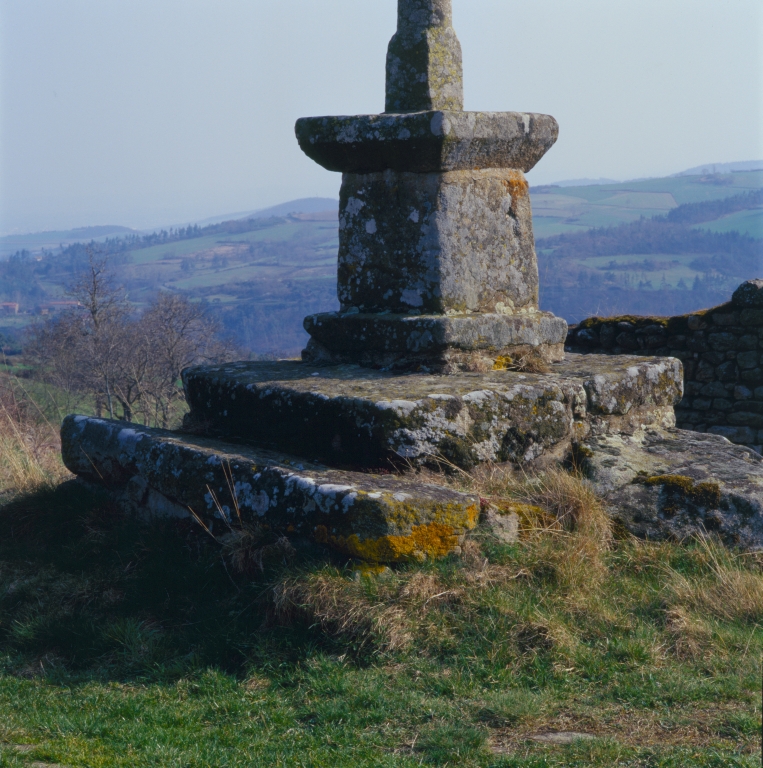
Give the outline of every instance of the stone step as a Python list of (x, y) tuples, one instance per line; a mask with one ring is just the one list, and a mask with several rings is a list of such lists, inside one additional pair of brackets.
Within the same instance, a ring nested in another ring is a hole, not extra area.
[(733, 444), (721, 436), (674, 429), (666, 430), (644, 430), (633, 435), (605, 435), (589, 438), (578, 447), (582, 468), (611, 508), (613, 514), (634, 536), (650, 539), (683, 539), (708, 533), (718, 535), (726, 545), (752, 550), (763, 550), (763, 457), (751, 449)]
[(228, 532), (222, 517), (235, 524), (238, 510), (244, 522), (258, 522), (276, 531), (310, 537), (350, 556), (377, 562), (417, 561), (458, 553), (465, 534), (479, 522), (480, 498), (399, 477), (340, 471), (279, 454), (120, 422), (69, 415), (62, 424), (62, 457), (68, 469), (85, 480), (105, 487), (128, 512), (165, 517), (192, 517), (191, 510), (218, 534)]
[(189, 426), (238, 442), (259, 444), (340, 466), (361, 467), (388, 467), (390, 463), (424, 464), (440, 457), (466, 468), (488, 461), (527, 463), (545, 455), (558, 455), (570, 449), (572, 443), (589, 435), (635, 432), (645, 426), (675, 426), (673, 406), (682, 395), (682, 371), (680, 362), (672, 358), (658, 358), (570, 355), (562, 362), (551, 366), (549, 373), (536, 374), (507, 371), (445, 375), (398, 374), (348, 365), (319, 367), (297, 361), (238, 363), (185, 370), (183, 377), (186, 395), (191, 408)]

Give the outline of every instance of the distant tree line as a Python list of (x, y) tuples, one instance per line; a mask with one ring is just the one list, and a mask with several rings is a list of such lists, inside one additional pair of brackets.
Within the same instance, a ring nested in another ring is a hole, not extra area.
[(670, 211), (664, 218), (671, 223), (694, 224), (717, 220), (722, 217), (744, 210), (752, 209), (763, 205), (763, 189), (751, 191), (747, 193), (721, 199), (682, 205)]

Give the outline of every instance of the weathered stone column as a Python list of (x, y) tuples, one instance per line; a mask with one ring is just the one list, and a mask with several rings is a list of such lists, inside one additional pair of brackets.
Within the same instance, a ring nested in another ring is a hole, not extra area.
[(390, 42), (387, 57), (386, 113), (398, 113), (435, 110), (463, 110), (463, 80), (461, 47), (452, 25), (451, 0), (412, 0), (399, 3), (398, 14), (398, 30)]
[(338, 293), (341, 311), (306, 318), (305, 326), (312, 338), (303, 356), (312, 362), (355, 362), (374, 367), (418, 368), (449, 372), (459, 369), (485, 369), (498, 358), (526, 356), (529, 350), (548, 360), (561, 360), (567, 325), (563, 320), (538, 311), (538, 277), (528, 185), (524, 177), (558, 138), (558, 125), (550, 115), (464, 112), (461, 49), (452, 24), (451, 0), (399, 0), (398, 29), (390, 44), (387, 60), (386, 113), (380, 115), (304, 118), (296, 123), (297, 138), (306, 154), (327, 169), (344, 173), (340, 195)]

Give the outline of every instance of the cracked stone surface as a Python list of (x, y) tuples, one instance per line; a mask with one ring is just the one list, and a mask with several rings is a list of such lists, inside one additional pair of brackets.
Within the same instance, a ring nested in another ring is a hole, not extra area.
[(682, 539), (706, 533), (717, 534), (725, 544), (746, 549), (763, 549), (763, 457), (754, 451), (731, 443), (721, 436), (674, 429), (641, 431), (630, 435), (598, 435), (584, 440), (579, 448), (583, 468), (598, 492), (602, 494), (617, 519), (634, 535), (649, 539)]
[(467, 468), (484, 461), (530, 462), (546, 454), (569, 450), (572, 442), (589, 434), (636, 431), (645, 425), (674, 426), (673, 404), (682, 396), (681, 366), (677, 359), (572, 355), (545, 374), (528, 374), (506, 371), (455, 374), (444, 376), (421, 374), (402, 375), (354, 366), (313, 367), (303, 362), (241, 363), (189, 369), (182, 374), (192, 422), (228, 439), (257, 442), (341, 466), (385, 467), (391, 462), (426, 463), (439, 456)]
[(120, 422), (70, 415), (62, 424), (62, 455), (68, 469), (83, 479), (106, 487), (126, 509), (140, 514), (167, 517), (190, 517), (189, 508), (208, 524), (224, 531), (223, 515), (234, 524), (234, 497), (244, 521), (256, 521), (282, 533), (306, 535), (351, 556), (378, 562), (396, 562), (441, 557), (457, 552), (466, 532), (476, 526), (481, 511), (478, 497), (402, 478), (333, 470), (288, 456)]

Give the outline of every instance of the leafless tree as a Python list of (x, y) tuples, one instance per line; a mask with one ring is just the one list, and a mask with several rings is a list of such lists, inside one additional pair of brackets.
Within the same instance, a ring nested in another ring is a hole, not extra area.
[(28, 350), (38, 358), (41, 375), (66, 392), (93, 397), (98, 416), (105, 409), (110, 417), (131, 421), (137, 417), (144, 423), (167, 428), (170, 424), (174, 410), (183, 396), (180, 380), (181, 370), (193, 364), (231, 359), (233, 348), (220, 340), (217, 325), (207, 317), (201, 307), (176, 294), (161, 293), (141, 315), (131, 309), (123, 292), (112, 284), (106, 260), (91, 249), (87, 268), (70, 289), (69, 294), (80, 306), (35, 327), (32, 332)]

